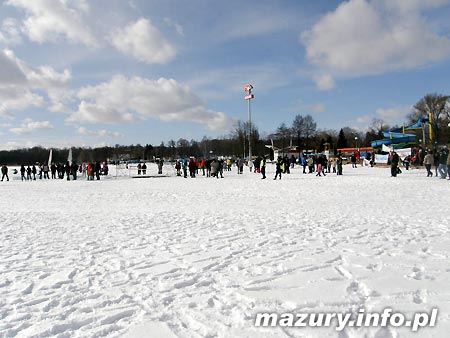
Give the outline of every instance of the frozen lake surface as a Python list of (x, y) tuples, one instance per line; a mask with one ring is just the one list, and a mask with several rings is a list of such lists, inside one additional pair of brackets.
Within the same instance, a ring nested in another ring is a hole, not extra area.
[[(352, 168), (346, 165), (343, 176), (314, 177), (295, 169), (281, 180), (273, 181), (273, 168), (269, 167), (268, 179), (263, 181), (258, 174), (225, 172), (225, 179), (188, 178), (170, 177), (140, 179), (110, 178), (99, 181), (71, 181), (59, 180), (24, 182), (17, 180), (0, 183), (0, 337), (96, 337), (209, 338), (218, 337), (335, 338), (448, 337), (450, 330), (450, 181), (426, 177), (425, 170), (411, 170), (391, 179), (388, 168)], [(389, 306), (408, 315), (439, 308), (439, 318), (435, 328), (425, 328), (414, 334), (410, 329), (350, 328), (338, 333), (332, 328), (254, 328), (254, 315), (259, 312), (348, 312), (363, 308), (369, 311), (379, 311)]]

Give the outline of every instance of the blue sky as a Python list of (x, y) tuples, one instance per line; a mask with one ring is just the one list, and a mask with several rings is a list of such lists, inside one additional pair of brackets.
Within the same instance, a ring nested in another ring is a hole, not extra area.
[(39, 145), (50, 147), (87, 146), (146, 143), (157, 144), (171, 139), (213, 137), (228, 134), (236, 120), (248, 117), (244, 86), (248, 83), (254, 85), (252, 107), (253, 121), (262, 132), (272, 132), (283, 122), (290, 125), (296, 114), (311, 114), (321, 129), (337, 129), (348, 126), (364, 131), (375, 117), (392, 124), (401, 123), (414, 104), (427, 93), (449, 94), (450, 54), (450, 0), (293, 0), (246, 2), (242, 1), (172, 0), (3, 0), (0, 7), (0, 150)]

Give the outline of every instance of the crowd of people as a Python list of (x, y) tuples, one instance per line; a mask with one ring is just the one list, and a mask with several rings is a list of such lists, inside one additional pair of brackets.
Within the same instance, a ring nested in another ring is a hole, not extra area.
[[(232, 167), (236, 167), (237, 174), (243, 174), (244, 167), (248, 166), (252, 172), (262, 174), (262, 179), (266, 179), (266, 172), (267, 160), (266, 156), (257, 157), (250, 163), (242, 158), (233, 159), (229, 158), (198, 159), (193, 157), (176, 160), (174, 167), (177, 176), (194, 178), (201, 173), (202, 176), (217, 178), (224, 178), (224, 172), (232, 172)], [(21, 181), (32, 181), (38, 179), (58, 179), (75, 180), (79, 177), (88, 180), (99, 180), (102, 175), (108, 175), (109, 170), (107, 162), (87, 162), (79, 165), (75, 162), (67, 163), (38, 164), (26, 166), (22, 164), (19, 170), (14, 169), (14, 174), (20, 173)], [(396, 177), (401, 172), (400, 165), (401, 163), (407, 171), (411, 165), (417, 167), (423, 164), (427, 171), (427, 177), (433, 177), (432, 167), (435, 167), (435, 177), (446, 178), (450, 179), (450, 159), (448, 147), (444, 147), (437, 151), (427, 150), (421, 150), (402, 158), (394, 151), (389, 154), (388, 165), (390, 165), (391, 176)], [(314, 174), (319, 177), (329, 174), (343, 175), (344, 158), (339, 154), (334, 157), (328, 157), (322, 154), (303, 155), (299, 160), (292, 156), (279, 156), (275, 161), (275, 175), (274, 180), (281, 179), (282, 174), (290, 174), (290, 169), (297, 165), (302, 166), (302, 174)], [(138, 162), (137, 171), (138, 176), (147, 174), (147, 166), (145, 162)], [(1, 168), (2, 177), (1, 181), (9, 181), (8, 168), (5, 164)], [(349, 157), (353, 168), (357, 168), (357, 164), (362, 162), (354, 153)], [(164, 160), (158, 158), (156, 162), (158, 169), (158, 174), (162, 175)], [(373, 167), (373, 154), (364, 160)]]
[[(262, 179), (266, 179), (267, 156), (257, 156), (250, 164), (242, 158), (238, 158), (234, 160), (230, 158), (226, 159), (222, 158), (214, 159), (198, 159), (194, 157), (177, 160), (175, 164), (176, 176), (187, 178), (187, 177), (194, 178), (201, 173), (202, 176), (218, 178), (223, 178), (224, 172), (232, 171), (232, 167), (236, 167), (237, 174), (242, 174), (246, 165), (255, 173), (261, 173)], [(334, 158), (328, 159), (325, 155), (309, 156), (304, 155), (299, 161), (293, 156), (280, 156), (275, 160), (276, 170), (276, 175), (274, 179), (281, 178), (282, 174), (290, 174), (290, 169), (299, 163), (303, 168), (303, 174), (316, 173), (316, 176), (326, 176), (326, 173), (334, 173), (338, 175), (342, 175), (343, 167), (343, 160), (340, 155)]]

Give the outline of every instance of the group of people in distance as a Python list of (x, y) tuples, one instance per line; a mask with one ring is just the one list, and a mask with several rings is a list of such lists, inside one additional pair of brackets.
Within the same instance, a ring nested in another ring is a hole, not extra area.
[(423, 162), (427, 171), (427, 177), (432, 177), (433, 173), (431, 170), (434, 164), (435, 168), (435, 177), (439, 177), (439, 175), (442, 180), (447, 178), (450, 180), (450, 161), (449, 150), (447, 145), (438, 151), (434, 151), (428, 150), (424, 157)]
[[(250, 164), (242, 158), (238, 158), (233, 161), (231, 158), (198, 159), (192, 156), (188, 159), (186, 158), (177, 160), (175, 164), (176, 175), (185, 178), (189, 177), (194, 178), (201, 172), (202, 176), (220, 178), (224, 178), (223, 173), (232, 170), (233, 163), (237, 169), (237, 174), (243, 174), (244, 166)], [(298, 161), (293, 155), (291, 158), (279, 156), (275, 161), (276, 169), (276, 175), (274, 179), (281, 178), (282, 174), (290, 174), (290, 168), (294, 168), (296, 163), (300, 164), (303, 168), (303, 173), (317, 173), (316, 176), (324, 176), (328, 173), (332, 172), (342, 176), (343, 163), (342, 158), (339, 154), (337, 157), (328, 159), (325, 155), (320, 155), (314, 156), (304, 156)], [(267, 156), (258, 156), (252, 161), (250, 169), (253, 173), (262, 173), (262, 179), (266, 179), (266, 174)]]
[[(145, 162), (139, 162), (136, 168), (137, 168), (137, 175), (139, 176), (143, 175), (143, 176), (147, 175), (147, 166)], [(154, 162), (157, 164), (158, 168), (158, 175), (160, 175), (164, 172), (162, 172), (164, 161), (164, 160), (159, 158)]]
[[(231, 171), (232, 164), (231, 159), (223, 160), (225, 159), (201, 159), (200, 161), (194, 157), (190, 157), (189, 159), (185, 158), (176, 161), (175, 165), (176, 175), (185, 177), (187, 179), (189, 171), (189, 178), (195, 178), (201, 170), (203, 176), (210, 177), (220, 178), (224, 178), (223, 174), (224, 170), (227, 171)], [(239, 174), (240, 167), (238, 167), (238, 172)], [(242, 167), (243, 170), (243, 164)]]
[[(37, 179), (64, 179), (65, 176), (67, 181), (77, 180), (78, 175), (87, 180), (93, 180), (95, 179), (100, 180), (100, 175), (108, 175), (108, 165), (105, 161), (102, 165), (99, 161), (83, 163), (79, 165), (75, 162), (70, 163), (68, 160), (66, 163), (52, 163), (49, 167), (48, 163), (40, 164), (39, 163), (25, 166), (24, 164), (21, 165), (19, 170), (15, 169), (13, 174), (20, 173), (22, 181), (34, 181)], [(7, 165), (2, 165), (1, 169), (2, 177), (2, 182), (5, 178), (9, 182), (8, 169)]]
[[(319, 154), (315, 156), (310, 155), (309, 157), (305, 155), (300, 159), (299, 163), (303, 168), (303, 174), (309, 174), (316, 173), (316, 176), (326, 176), (326, 173), (334, 173), (338, 175), (342, 175), (343, 169), (343, 160), (340, 154), (336, 157), (328, 158), (323, 154)], [(297, 161), (293, 155), (291, 159), (288, 159), (286, 155), (284, 158), (282, 156), (278, 156), (276, 163), (276, 174), (274, 180), (278, 178), (281, 179), (281, 173), (290, 174), (289, 167), (294, 168)], [(264, 159), (264, 167), (265, 165), (265, 157)], [(263, 179), (265, 179), (265, 175), (263, 175)], [(261, 165), (263, 163), (261, 160)]]

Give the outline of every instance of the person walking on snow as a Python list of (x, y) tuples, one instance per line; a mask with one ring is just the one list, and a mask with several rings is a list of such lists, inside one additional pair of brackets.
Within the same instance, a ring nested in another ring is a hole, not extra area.
[(281, 156), (278, 156), (278, 158), (276, 162), (276, 174), (274, 180), (276, 180), (279, 174), (279, 178), (281, 181), (281, 177), (283, 169), (283, 162), (284, 162)]
[(427, 177), (432, 177), (433, 175), (432, 171), (431, 170), (432, 165), (433, 167), (434, 161), (434, 157), (432, 153), (430, 152), (429, 152), (425, 155), (424, 160), (424, 162), (423, 162), (427, 171)]

